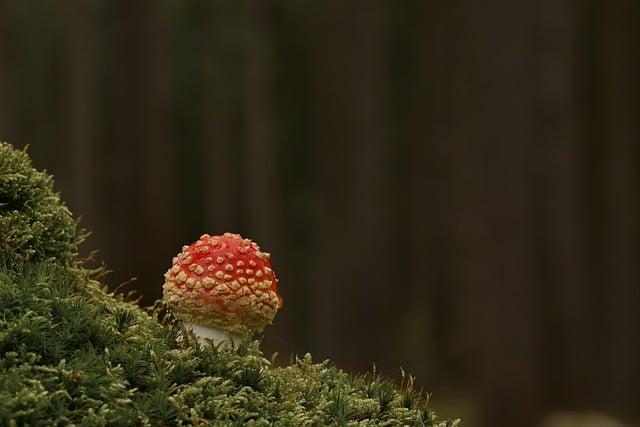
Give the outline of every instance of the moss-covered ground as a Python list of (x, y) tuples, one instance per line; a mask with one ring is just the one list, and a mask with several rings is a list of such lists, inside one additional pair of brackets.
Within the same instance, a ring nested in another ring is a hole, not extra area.
[(54, 190), (52, 177), (34, 169), (27, 154), (5, 143), (0, 143), (0, 425), (74, 425), (91, 426), (114, 425), (267, 425), (294, 426), (353, 425), (390, 425), (454, 426), (458, 421), (439, 421), (429, 407), (427, 396), (415, 390), (410, 376), (398, 384), (375, 375), (355, 376), (346, 373), (327, 362), (314, 363), (309, 355), (296, 359), (290, 366), (274, 367), (262, 354), (259, 341), (246, 342), (236, 349), (200, 343), (174, 319), (161, 310), (145, 311), (123, 296), (109, 293), (100, 282), (100, 272), (86, 269), (78, 259), (78, 245), (85, 236)]

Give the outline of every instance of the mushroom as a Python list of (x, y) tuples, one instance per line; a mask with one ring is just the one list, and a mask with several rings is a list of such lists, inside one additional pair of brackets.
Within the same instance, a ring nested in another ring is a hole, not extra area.
[(173, 258), (173, 266), (166, 272), (163, 290), (163, 300), (170, 308), (174, 315), (196, 334), (201, 343), (210, 338), (216, 344), (223, 341), (231, 342), (232, 346), (247, 338), (255, 332), (263, 330), (266, 325), (271, 324), (278, 309), (282, 307), (283, 301), (277, 291), (278, 280), (271, 266), (269, 253), (262, 252), (256, 243), (237, 234), (226, 233), (221, 236), (202, 235), (199, 240), (188, 246), (184, 246), (179, 254)]

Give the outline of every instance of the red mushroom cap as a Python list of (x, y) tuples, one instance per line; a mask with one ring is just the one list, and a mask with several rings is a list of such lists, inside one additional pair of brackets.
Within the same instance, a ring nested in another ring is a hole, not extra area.
[(278, 280), (271, 266), (269, 253), (262, 252), (257, 244), (236, 234), (226, 233), (221, 236), (211, 236), (204, 234), (200, 239), (189, 246), (184, 246), (182, 252), (173, 258), (173, 266), (166, 272), (163, 293), (164, 301), (170, 306), (175, 314), (184, 321), (211, 327), (215, 327), (245, 336), (253, 331), (259, 331), (272, 321), (278, 309), (282, 307), (282, 299), (277, 292)]

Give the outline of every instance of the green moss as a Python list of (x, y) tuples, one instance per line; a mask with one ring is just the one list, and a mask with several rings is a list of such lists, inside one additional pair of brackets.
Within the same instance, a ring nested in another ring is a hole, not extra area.
[(51, 188), (51, 178), (31, 169), (27, 155), (3, 144), (0, 170), (2, 174), (0, 223), (6, 232), (0, 234), (0, 388), (0, 425), (71, 425), (91, 426), (114, 425), (249, 425), (262, 426), (395, 425), (454, 426), (458, 422), (437, 421), (424, 396), (414, 390), (411, 379), (397, 385), (377, 376), (351, 376), (326, 362), (314, 363), (309, 354), (286, 367), (273, 367), (261, 352), (258, 341), (245, 342), (237, 350), (201, 344), (174, 319), (148, 314), (136, 305), (106, 291), (74, 258), (80, 236), (71, 217)]
[(55, 420), (60, 424), (99, 425), (197, 424), (234, 425), (244, 424), (289, 426), (370, 424), (399, 425), (454, 425), (450, 423), (438, 424), (423, 398), (408, 385), (398, 387), (383, 378), (349, 375), (326, 362), (314, 364), (308, 355), (285, 367), (272, 367), (262, 354), (257, 341), (248, 342), (235, 351), (226, 347), (202, 346), (176, 322), (160, 322), (133, 304), (104, 292), (96, 282), (80, 272), (49, 263), (23, 263), (0, 266), (0, 308), (4, 313), (0, 326), (0, 424), (48, 424)]
[(54, 191), (52, 177), (44, 172), (35, 170), (26, 151), (17, 150), (7, 143), (0, 142), (0, 237), (0, 258), (12, 257), (18, 260), (55, 260), (69, 265), (76, 261), (78, 246), (84, 236), (67, 208)]

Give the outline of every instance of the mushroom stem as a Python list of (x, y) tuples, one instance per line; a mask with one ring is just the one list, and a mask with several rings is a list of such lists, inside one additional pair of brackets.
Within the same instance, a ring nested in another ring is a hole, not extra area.
[(184, 322), (185, 327), (192, 330), (197, 337), (199, 342), (202, 344), (206, 343), (208, 339), (212, 340), (215, 345), (219, 344), (220, 342), (227, 341), (234, 349), (244, 338), (240, 335), (228, 332), (217, 328), (205, 326), (188, 322)]

